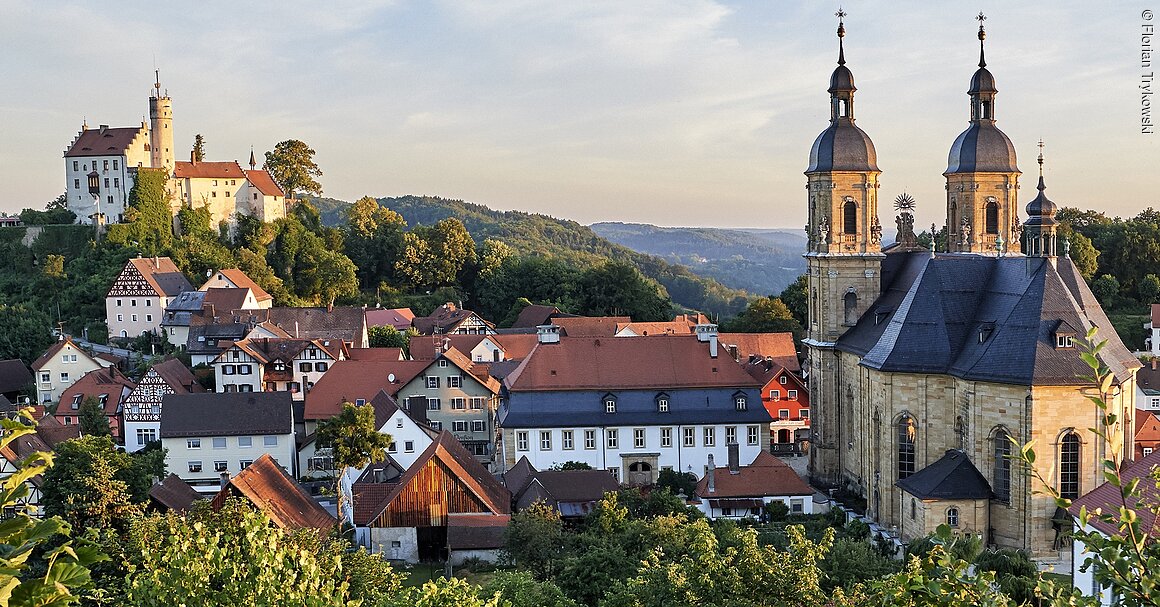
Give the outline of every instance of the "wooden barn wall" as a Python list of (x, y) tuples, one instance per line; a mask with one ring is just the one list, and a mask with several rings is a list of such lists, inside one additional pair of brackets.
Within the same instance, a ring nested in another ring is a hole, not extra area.
[(432, 459), (414, 476), (404, 490), (394, 498), (377, 520), (376, 527), (412, 527), (447, 526), (447, 513), (486, 513), (490, 512), (484, 504), (438, 460)]

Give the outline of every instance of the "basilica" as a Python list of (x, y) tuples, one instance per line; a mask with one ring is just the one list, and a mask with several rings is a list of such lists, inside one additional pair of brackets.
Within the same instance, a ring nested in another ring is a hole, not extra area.
[[(1047, 198), (1040, 153), (1037, 194), (1022, 205), (1015, 145), (996, 125), (998, 88), (983, 55), (985, 32), (980, 14), (980, 59), (969, 85), (969, 126), (951, 144), (946, 171), (945, 244), (921, 246), (914, 232), (913, 200), (903, 193), (895, 199), (897, 241), (884, 247), (878, 213), (879, 169), (873, 140), (855, 124), (855, 83), (844, 53), (844, 24), (839, 23), (839, 62), (830, 79), (830, 123), (813, 144), (806, 173), (808, 194), (808, 369), (814, 411), (809, 473), (814, 484), (865, 500), (868, 516), (906, 541), (931, 533), (941, 524), (982, 536), (988, 545), (1025, 549), (1038, 557), (1050, 557), (1063, 547), (1056, 505), (1038, 477), (1066, 498), (1075, 498), (1102, 483), (1101, 464), (1117, 441), (1104, 441), (1087, 429), (1100, 426), (1100, 412), (1087, 398), (1096, 388), (1082, 377), (1092, 373), (1081, 358), (1082, 339), (1092, 328), (1107, 345), (1098, 356), (1115, 377), (1108, 399), (1123, 428), (1134, 427), (1136, 360), (1119, 338), (1056, 234), (1055, 204)], [(1011, 458), (1028, 441), (1034, 441), (1036, 475)], [(1131, 455), (1131, 431), (1116, 446)]]

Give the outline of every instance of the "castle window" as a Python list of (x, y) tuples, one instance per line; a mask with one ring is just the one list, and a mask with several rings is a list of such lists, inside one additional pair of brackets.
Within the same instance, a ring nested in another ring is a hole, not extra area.
[(846, 326), (854, 326), (857, 322), (858, 316), (857, 312), (858, 302), (857, 294), (853, 291), (849, 291), (843, 296), (844, 318), (843, 324)]
[(994, 436), (994, 459), (993, 490), (998, 500), (1009, 504), (1011, 491), (1011, 442), (1008, 433), (1004, 430), (999, 430)]
[(916, 439), (916, 425), (913, 418), (906, 416), (899, 420), (897, 427), (897, 476), (899, 480), (906, 478), (915, 473)]
[(998, 234), (999, 230), (999, 210), (997, 202), (992, 200), (987, 203), (985, 210), (985, 229), (987, 234)]
[(1081, 445), (1079, 437), (1073, 432), (1068, 432), (1062, 439), (1060, 447), (1060, 459), (1059, 468), (1060, 472), (1059, 483), (1059, 495), (1065, 499), (1075, 499), (1079, 497), (1079, 484), (1081, 453)]
[(852, 235), (857, 233), (857, 207), (853, 199), (847, 199), (843, 206), (843, 231), (845, 234)]

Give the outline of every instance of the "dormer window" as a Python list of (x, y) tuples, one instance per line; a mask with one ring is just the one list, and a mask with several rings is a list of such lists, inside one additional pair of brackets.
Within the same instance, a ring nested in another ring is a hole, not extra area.
[(1070, 325), (1066, 321), (1060, 320), (1054, 332), (1056, 343), (1056, 349), (1069, 349), (1074, 347), (1074, 339), (1078, 332)]
[(1074, 346), (1073, 341), (1073, 336), (1065, 334), (1056, 334), (1056, 347), (1060, 349), (1067, 348), (1071, 348)]
[(736, 411), (743, 411), (747, 410), (747, 405), (748, 399), (746, 394), (740, 391), (733, 394), (733, 398)]
[(980, 325), (979, 332), (979, 343), (985, 343), (990, 338), (994, 331), (995, 327), (995, 322), (985, 322)]
[(608, 394), (603, 397), (604, 409), (607, 414), (612, 414), (616, 413), (617, 400), (615, 396), (616, 395)]
[(657, 395), (655, 400), (657, 412), (662, 413), (667, 413), (669, 410), (669, 397), (666, 393), (661, 393)]

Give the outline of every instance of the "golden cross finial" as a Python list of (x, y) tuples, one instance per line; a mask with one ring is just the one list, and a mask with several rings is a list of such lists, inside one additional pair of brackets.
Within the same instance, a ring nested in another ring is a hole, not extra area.
[(844, 23), (843, 19), (847, 14), (840, 6), (838, 10), (835, 14), (839, 19), (839, 25), (837, 31), (837, 35), (839, 39), (840, 50), (838, 64), (845, 65), (843, 40), (845, 34)]
[(838, 11), (834, 14), (839, 18), (840, 22), (847, 14), (842, 8), (843, 7), (839, 7)]
[(1043, 168), (1044, 158), (1043, 153), (1044, 143), (1041, 138), (1038, 142), (1037, 146), (1039, 149), (1038, 161), (1040, 173), (1041, 178), (1043, 174)]

